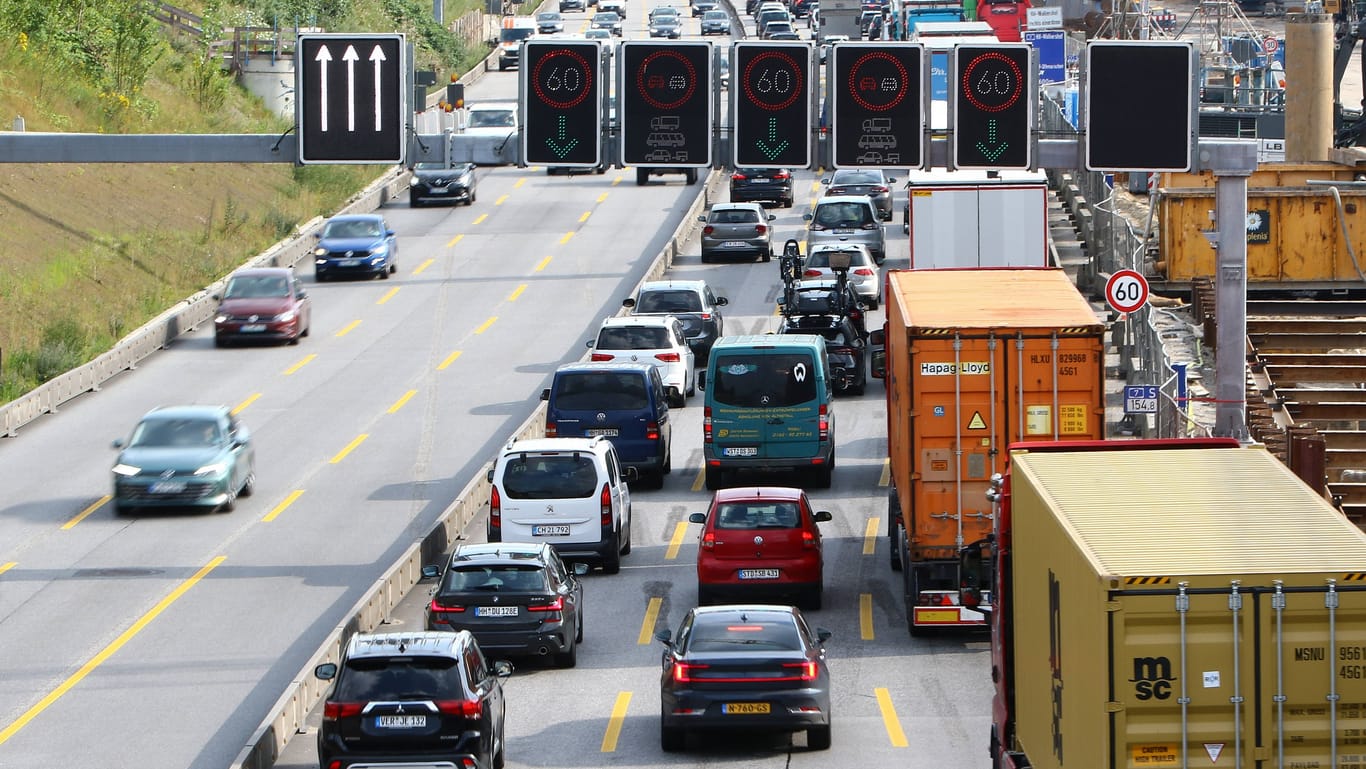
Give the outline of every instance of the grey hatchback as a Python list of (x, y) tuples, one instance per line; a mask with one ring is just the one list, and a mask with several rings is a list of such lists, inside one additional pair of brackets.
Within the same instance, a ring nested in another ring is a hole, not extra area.
[(698, 217), (698, 221), (705, 224), (700, 238), (701, 248), (701, 261), (706, 264), (718, 256), (740, 255), (748, 257), (756, 257), (765, 262), (770, 261), (772, 256), (772, 227), (767, 224), (777, 217), (767, 213), (758, 203), (718, 203), (713, 205), (708, 214)]
[(866, 246), (876, 262), (880, 265), (886, 258), (885, 232), (872, 200), (865, 195), (824, 196), (817, 203), (812, 213), (803, 215), (803, 219), (809, 222), (805, 252), (809, 254), (814, 246), (829, 243), (856, 243)]

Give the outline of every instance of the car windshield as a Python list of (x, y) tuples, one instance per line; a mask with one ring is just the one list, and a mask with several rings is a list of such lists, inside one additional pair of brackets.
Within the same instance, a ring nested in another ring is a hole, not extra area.
[(509, 497), (515, 499), (562, 499), (591, 497), (597, 490), (598, 475), (592, 457), (572, 454), (558, 454), (546, 456), (520, 455), (507, 460), (502, 479), (503, 492)]
[(136, 428), (129, 442), (131, 447), (207, 447), (217, 445), (221, 439), (219, 427), (215, 420), (199, 419), (156, 419), (142, 421)]
[(716, 528), (722, 529), (799, 528), (801, 521), (797, 502), (787, 501), (744, 501), (723, 503), (718, 506)]
[(381, 235), (382, 231), (379, 222), (374, 220), (344, 220), (328, 222), (321, 235), (325, 238), (354, 238), (377, 237)]
[(646, 390), (646, 379), (638, 373), (590, 372), (564, 372), (557, 379), (556, 402), (560, 408), (568, 410), (641, 410), (647, 408), (649, 402)]
[(695, 652), (735, 651), (737, 647), (756, 646), (765, 649), (800, 650), (802, 646), (799, 633), (794, 623), (787, 619), (756, 618), (742, 613), (731, 615), (699, 616), (694, 620), (687, 651)]
[(700, 298), (696, 292), (689, 290), (666, 290), (645, 291), (641, 294), (634, 309), (638, 313), (700, 312), (703, 310)]
[(831, 252), (849, 253), (851, 267), (865, 266), (866, 260), (862, 251), (858, 249), (815, 249), (805, 259), (804, 266), (811, 268), (829, 269)]
[(670, 348), (669, 329), (662, 327), (610, 327), (602, 329), (595, 346), (600, 350), (648, 350)]
[(544, 12), (537, 15), (538, 21), (545, 22), (553, 22), (562, 20), (560, 14), (556, 12)]
[(513, 127), (515, 124), (512, 110), (474, 110), (469, 113), (468, 127), (476, 128), (481, 127)]
[(809, 354), (793, 353), (752, 356), (733, 354), (723, 354), (717, 358), (715, 380), (709, 384), (715, 402), (733, 406), (774, 408), (801, 405), (815, 400), (817, 396), (815, 364)]
[(443, 585), (443, 592), (544, 592), (548, 590), (544, 570), (534, 566), (492, 565), (493, 566), (463, 565), (447, 571)]
[(519, 41), (531, 37), (536, 30), (529, 28), (505, 28), (501, 30), (500, 39), (505, 42)]
[(333, 699), (349, 702), (392, 701), (418, 698), (429, 699), (434, 695), (463, 691), (455, 659), (446, 657), (406, 656), (391, 657), (361, 658), (347, 661), (344, 673), (338, 679)]
[(596, 14), (593, 18), (593, 23), (613, 23), (617, 22), (619, 18), (615, 12), (604, 12)]
[(223, 294), (224, 298), (258, 298), (288, 296), (289, 292), (288, 281), (284, 276), (235, 276), (230, 279)]
[(856, 228), (872, 223), (872, 215), (867, 204), (847, 202), (819, 203), (814, 220), (817, 225), (827, 228)]
[(728, 18), (728, 14), (724, 11), (705, 11), (703, 18), (706, 20), (725, 20)]
[(588, 30), (585, 34), (588, 39), (607, 39), (611, 37), (606, 30), (595, 29), (593, 30)]

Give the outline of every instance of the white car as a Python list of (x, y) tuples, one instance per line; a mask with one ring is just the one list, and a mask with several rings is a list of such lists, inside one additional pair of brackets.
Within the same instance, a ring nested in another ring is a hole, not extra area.
[(510, 137), (518, 131), (518, 105), (514, 102), (484, 102), (470, 104), (467, 108), (464, 134), (476, 136), (499, 136)]
[(861, 301), (868, 305), (869, 309), (876, 309), (881, 303), (882, 285), (877, 264), (866, 246), (854, 243), (837, 243), (812, 246), (803, 262), (803, 280), (815, 279), (838, 278), (830, 264), (831, 253), (846, 252), (850, 255), (850, 263), (847, 274), (847, 280)]
[(639, 362), (652, 364), (657, 368), (674, 407), (685, 407), (687, 397), (695, 394), (695, 354), (687, 342), (681, 322), (674, 315), (610, 317), (604, 320), (595, 339), (588, 342), (587, 346), (592, 349), (591, 361)]

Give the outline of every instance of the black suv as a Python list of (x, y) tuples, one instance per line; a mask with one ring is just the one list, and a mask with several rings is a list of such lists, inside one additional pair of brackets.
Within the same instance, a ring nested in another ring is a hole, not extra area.
[(784, 208), (790, 208), (793, 204), (793, 183), (791, 173), (786, 169), (764, 169), (738, 168), (731, 174), (730, 185), (730, 202), (770, 202)]
[(445, 569), (435, 565), (423, 566), (422, 575), (428, 579), (441, 578), (426, 611), (427, 630), (468, 630), (474, 635), (481, 648), (495, 654), (553, 656), (555, 664), (562, 667), (575, 667), (578, 644), (583, 638), (583, 586), (576, 577), (590, 571), (587, 563), (576, 563), (571, 572), (549, 544), (543, 543), (500, 543), (459, 545), (454, 549)]
[(705, 363), (715, 340), (724, 335), (724, 321), (720, 308), (728, 303), (727, 297), (715, 296), (708, 283), (701, 280), (675, 280), (671, 281), (648, 281), (641, 284), (635, 296), (623, 300), (623, 305), (631, 310), (631, 315), (674, 315), (681, 321), (689, 347), (693, 349), (698, 364)]
[(790, 293), (791, 307), (786, 292), (778, 298), (779, 308), (783, 315), (843, 315), (848, 317), (860, 335), (866, 340), (869, 333), (866, 326), (865, 306), (847, 281), (842, 284), (838, 279), (826, 278), (795, 280)]
[(501, 680), (512, 673), (512, 665), (504, 660), (489, 665), (470, 632), (448, 632), (355, 634), (348, 643), (341, 663), (324, 663), (315, 668), (316, 678), (335, 681), (325, 700), (322, 723), (317, 736), (320, 769), (343, 769), (354, 764), (460, 762), (471, 760), (479, 767), (503, 767), (505, 754), (504, 733), (505, 704)]
[(817, 335), (824, 338), (832, 374), (832, 382), (836, 391), (861, 394), (865, 391), (867, 379), (866, 357), (867, 343), (848, 317), (823, 315), (796, 315), (783, 318), (779, 333)]

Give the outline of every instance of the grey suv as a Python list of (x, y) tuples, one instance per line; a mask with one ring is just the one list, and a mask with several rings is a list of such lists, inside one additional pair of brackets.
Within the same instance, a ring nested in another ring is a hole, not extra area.
[(635, 296), (624, 300), (623, 305), (631, 310), (631, 315), (675, 315), (683, 325), (688, 344), (693, 350), (699, 363), (705, 362), (715, 341), (724, 334), (724, 321), (720, 308), (729, 302), (725, 297), (715, 295), (708, 284), (701, 280), (680, 280), (676, 281), (648, 281), (641, 284)]
[(505, 704), (501, 680), (512, 673), (512, 665), (504, 660), (488, 665), (472, 634), (461, 632), (409, 632), (353, 635), (340, 663), (325, 663), (315, 667), (315, 677), (334, 682), (325, 702), (318, 737), (319, 765), (328, 769), (342, 769), (351, 765), (441, 763), (494, 767), (504, 765)]
[(814, 246), (831, 243), (856, 243), (866, 246), (878, 265), (886, 259), (885, 231), (873, 202), (866, 195), (837, 195), (820, 198), (812, 213), (803, 215), (803, 219), (809, 222), (805, 252), (809, 254)]

